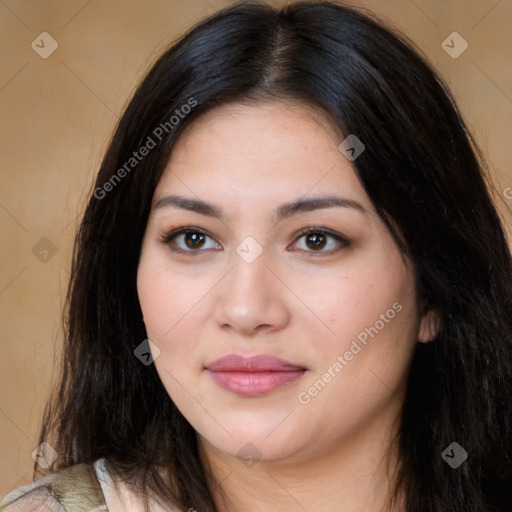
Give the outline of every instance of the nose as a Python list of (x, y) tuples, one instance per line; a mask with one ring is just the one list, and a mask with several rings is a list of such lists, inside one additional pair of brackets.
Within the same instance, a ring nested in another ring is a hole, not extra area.
[(218, 305), (215, 310), (214, 318), (217, 324), (225, 330), (231, 330), (245, 336), (252, 336), (265, 331), (272, 332), (284, 328), (290, 320), (290, 311), (288, 307), (288, 302), (291, 294), (283, 283), (285, 279), (275, 276), (279, 274), (274, 268), (270, 268), (268, 260), (264, 253), (252, 263), (246, 263), (235, 253), (234, 268), (228, 273), (218, 290)]

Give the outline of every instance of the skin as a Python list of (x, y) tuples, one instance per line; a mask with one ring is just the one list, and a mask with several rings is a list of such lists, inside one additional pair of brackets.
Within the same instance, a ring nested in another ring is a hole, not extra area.
[[(153, 205), (169, 193), (210, 202), (222, 209), (225, 215), (222, 220), (172, 206), (152, 209), (143, 242), (137, 278), (138, 293), (149, 340), (158, 348), (154, 365), (170, 397), (197, 432), (201, 454), (231, 501), (228, 505), (221, 500), (218, 487), (214, 492), (220, 511), (321, 511), (344, 510), (349, 511), (382, 510), (397, 461), (392, 442), (406, 387), (405, 377), (417, 339), (427, 342), (436, 332), (436, 316), (419, 311), (412, 262), (405, 260), (355, 174), (353, 164), (337, 149), (344, 136), (319, 112), (298, 103), (259, 102), (224, 105), (207, 112), (190, 124), (177, 140), (167, 166), (154, 192)], [(241, 397), (217, 386), (204, 366), (222, 356), (234, 353), (243, 355), (270, 354), (308, 369), (298, 380), (260, 397)], [(274, 208), (298, 199), (335, 195), (357, 201), (366, 211), (340, 206), (299, 213), (275, 223)], [(361, 332), (375, 324), (396, 303), (402, 307), (359, 352), (338, 372), (331, 369)], [(323, 227), (348, 238), (348, 245), (330, 236), (316, 249), (310, 237), (297, 235), (298, 231), (311, 226)], [(201, 229), (209, 235), (196, 247), (181, 234), (166, 245), (161, 239), (183, 225)], [(264, 251), (250, 264), (235, 249), (250, 235)], [(329, 370), (336, 375), (305, 405), (298, 398)], [(237, 453), (241, 452), (254, 458), (252, 466)], [(185, 252), (172, 252), (172, 246)]]

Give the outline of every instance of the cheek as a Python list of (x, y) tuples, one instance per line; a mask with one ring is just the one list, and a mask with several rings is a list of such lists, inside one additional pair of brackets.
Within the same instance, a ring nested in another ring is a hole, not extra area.
[(184, 324), (193, 325), (194, 317), (201, 314), (201, 300), (208, 292), (212, 285), (209, 279), (205, 279), (192, 272), (192, 268), (183, 270), (171, 269), (167, 264), (159, 262), (157, 258), (149, 256), (148, 258), (141, 258), (137, 278), (137, 284), (139, 300), (144, 317), (147, 332), (161, 341), (171, 338), (173, 333)]
[(147, 336), (159, 348), (159, 356), (155, 358), (154, 364), (162, 382), (168, 393), (181, 409), (192, 406), (187, 401), (187, 395), (179, 383), (186, 382), (190, 377), (191, 364), (194, 359), (193, 353), (194, 347), (190, 346), (189, 340), (195, 337), (193, 330), (195, 325), (200, 330), (200, 320), (196, 317), (201, 311), (198, 303), (202, 287), (195, 283), (192, 276), (187, 277), (169, 269), (165, 262), (161, 262), (154, 254), (148, 254), (146, 258), (143, 253), (140, 262), (137, 277), (137, 289), (144, 320)]
[[(330, 300), (326, 299), (324, 303), (332, 320), (330, 327), (334, 334), (328, 332), (320, 338), (317, 347), (319, 357), (313, 374), (301, 387), (298, 401), (312, 417), (325, 417), (322, 429), (332, 430), (334, 437), (339, 432), (365, 421), (371, 416), (378, 413), (384, 405), (399, 399), (403, 378), (412, 354), (415, 324), (414, 303), (412, 299), (409, 279), (396, 274), (394, 279), (386, 280), (358, 279), (352, 276), (329, 288)], [(333, 411), (333, 404), (339, 404), (339, 408)], [(366, 277), (372, 276), (367, 272)]]
[(365, 261), (365, 265), (355, 266), (340, 279), (332, 280), (325, 286), (323, 296), (318, 296), (316, 302), (323, 318), (329, 325), (333, 339), (352, 339), (377, 322), (380, 331), (384, 320), (387, 332), (393, 324), (394, 329), (399, 322), (395, 320), (404, 318), (403, 310), (409, 310), (412, 296), (411, 280), (408, 274), (399, 264), (394, 268), (375, 261)]
[(325, 375), (329, 370), (336, 375), (329, 393), (325, 393), (325, 398), (340, 394), (364, 400), (378, 390), (386, 392), (386, 387), (394, 388), (400, 381), (407, 367), (414, 344), (414, 335), (417, 324), (413, 276), (398, 257), (394, 260), (385, 258), (366, 261), (364, 265), (353, 267), (348, 275), (329, 284), (321, 301), (323, 317), (329, 320), (329, 328), (322, 337), (322, 364), (315, 369), (329, 380), (329, 375)]

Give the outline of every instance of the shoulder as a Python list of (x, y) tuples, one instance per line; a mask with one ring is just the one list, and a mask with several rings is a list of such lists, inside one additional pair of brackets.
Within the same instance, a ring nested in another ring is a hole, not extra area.
[(100, 485), (93, 470), (89, 464), (83, 463), (64, 468), (36, 480), (29, 484), (18, 487), (10, 492), (0, 500), (0, 511), (7, 512), (27, 512), (31, 511), (38, 512), (63, 512), (70, 510), (75, 512), (97, 510), (108, 510), (104, 500)]
[(31, 490), (27, 490), (14, 498), (10, 499), (12, 493), (9, 493), (0, 503), (0, 510), (3, 512), (27, 512), (31, 511), (38, 512), (64, 512), (65, 510), (59, 500), (54, 496), (49, 488), (44, 486), (40, 486)]

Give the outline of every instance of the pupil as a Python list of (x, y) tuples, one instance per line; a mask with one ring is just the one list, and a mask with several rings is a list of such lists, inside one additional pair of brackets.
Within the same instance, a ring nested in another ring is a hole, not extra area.
[(204, 236), (202, 234), (196, 233), (187, 233), (185, 236), (185, 240), (188, 247), (195, 248), (196, 248), (201, 245), (201, 244), (204, 240)]
[(325, 235), (321, 234), (312, 234), (307, 237), (307, 244), (312, 248), (316, 249), (321, 248), (325, 246)]

